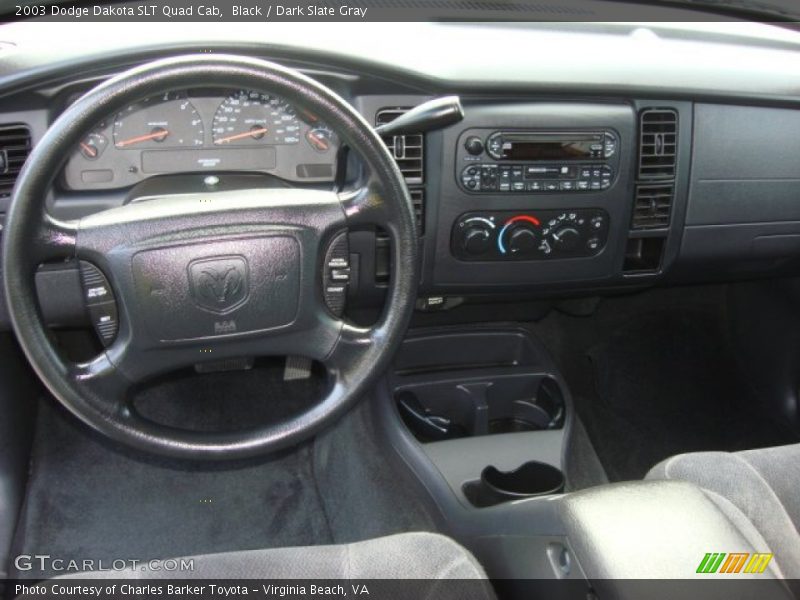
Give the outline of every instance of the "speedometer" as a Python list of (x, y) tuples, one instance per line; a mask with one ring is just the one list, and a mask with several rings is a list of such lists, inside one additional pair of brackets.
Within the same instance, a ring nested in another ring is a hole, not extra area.
[(220, 104), (215, 113), (212, 126), (213, 142), (216, 146), (229, 145), (278, 145), (295, 144), (299, 142), (301, 126), (293, 107), (285, 101), (277, 97), (254, 91), (241, 90), (230, 95)]

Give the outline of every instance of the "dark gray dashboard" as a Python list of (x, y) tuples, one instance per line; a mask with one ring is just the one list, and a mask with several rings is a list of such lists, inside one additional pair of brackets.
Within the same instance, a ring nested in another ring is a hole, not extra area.
[[(65, 57), (63, 63), (47, 63), (34, 51), (6, 64), (0, 78), (0, 123), (24, 123), (30, 127), (33, 144), (74, 94), (134, 63), (183, 51), (233, 51), (268, 58), (303, 70), (349, 99), (370, 123), (377, 123), (385, 112), (398, 113), (439, 94), (459, 93), (466, 108), (463, 123), (420, 137), (418, 154), (398, 160), (413, 165), (406, 178), (418, 209), (423, 266), (420, 293), (426, 297), (553, 295), (609, 292), (656, 284), (796, 273), (800, 252), (800, 171), (797, 167), (796, 134), (800, 121), (800, 94), (782, 79), (768, 80), (757, 97), (748, 82), (754, 62), (781, 59), (798, 52), (792, 42), (712, 35), (703, 41), (686, 34), (679, 40), (662, 31), (658, 49), (630, 28), (609, 31), (587, 25), (570, 31), (546, 26), (537, 37), (523, 28), (502, 31), (537, 46), (543, 38), (606, 44), (606, 57), (617, 56), (615, 65), (597, 66), (594, 54), (578, 64), (567, 55), (561, 82), (549, 66), (525, 79), (509, 74), (506, 62), (489, 78), (494, 63), (477, 64), (464, 58), (460, 70), (449, 57), (446, 66), (432, 61), (427, 72), (415, 58), (394, 58), (383, 46), (369, 59), (356, 59), (352, 39), (342, 48), (313, 48), (217, 41), (199, 46), (187, 40), (175, 48), (132, 46), (126, 50), (111, 42), (114, 52), (105, 57), (90, 53)], [(124, 202), (130, 186), (149, 176), (173, 171), (199, 177), (210, 174), (224, 178), (232, 171), (269, 174), (291, 185), (332, 181), (335, 152), (319, 153), (302, 139), (316, 124), (300, 118), (299, 143), (265, 143), (240, 154), (241, 165), (208, 162), (209, 167), (187, 168), (183, 155), (196, 163), (223, 149), (213, 143), (214, 115), (231, 91), (188, 94), (204, 130), (196, 145), (168, 150), (173, 161), (153, 160), (152, 153), (166, 152), (155, 139), (147, 148), (114, 150), (114, 118), (97, 130), (108, 139), (108, 164), (75, 155), (68, 164), (62, 188), (55, 191), (49, 205), (58, 216), (70, 219)], [(498, 172), (570, 166), (553, 160), (504, 162), (484, 153), (472, 156), (464, 149), (468, 137), (479, 137), (484, 144), (496, 132), (611, 132), (618, 143), (612, 160), (570, 163), (582, 167), (610, 168), (608, 185), (575, 175), (574, 185), (585, 183), (586, 189), (550, 188), (551, 181), (521, 177), (514, 192), (466, 189), (462, 173), (471, 163), (498, 168)], [(351, 304), (371, 306), (380, 301), (387, 279), (387, 247), (377, 232), (352, 236), (351, 253), (358, 268), (349, 290)], [(705, 89), (698, 64), (692, 64), (684, 85), (671, 75), (672, 52), (692, 49), (707, 51)], [(463, 249), (466, 219), (484, 218), (496, 226), (487, 234), (489, 253), (471, 255)], [(672, 139), (668, 170), (653, 171), (646, 139), (654, 126)], [(729, 67), (723, 80), (713, 69), (719, 52), (733, 50), (746, 60), (737, 74)], [(643, 56), (664, 68), (663, 86), (636, 76)], [(457, 49), (463, 46), (467, 24), (435, 29)], [(580, 236), (564, 251), (561, 216)], [(112, 181), (86, 182), (85, 171), (112, 170)], [(510, 245), (514, 233), (524, 251), (514, 254), (497, 251)], [(636, 59), (615, 53), (637, 46), (647, 51)], [(584, 86), (578, 80), (587, 64), (596, 66)], [(627, 59), (629, 79), (621, 84)], [(79, 66), (84, 76), (71, 76)]]

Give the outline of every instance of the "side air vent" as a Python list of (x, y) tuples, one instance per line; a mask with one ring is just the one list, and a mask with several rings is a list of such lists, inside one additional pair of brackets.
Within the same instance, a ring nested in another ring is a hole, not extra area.
[(677, 114), (674, 110), (666, 109), (648, 109), (640, 113), (640, 143), (639, 166), (639, 178), (644, 179), (667, 178), (673, 178), (675, 174), (677, 143), (677, 133), (678, 119)]
[(21, 124), (0, 125), (0, 198), (6, 197), (10, 195), (20, 171), (31, 150), (31, 135), (28, 127)]
[[(408, 134), (410, 135), (384, 136), (383, 139), (386, 144), (404, 176), (407, 184), (422, 184), (424, 180), (424, 134)], [(392, 121), (407, 111), (408, 107), (402, 108), (384, 108), (377, 112), (375, 124), (379, 126)]]
[(659, 184), (647, 185), (643, 184), (636, 187), (634, 210), (632, 218), (632, 229), (641, 229), (664, 228), (669, 227), (670, 213), (674, 191), (674, 185), (670, 183)]

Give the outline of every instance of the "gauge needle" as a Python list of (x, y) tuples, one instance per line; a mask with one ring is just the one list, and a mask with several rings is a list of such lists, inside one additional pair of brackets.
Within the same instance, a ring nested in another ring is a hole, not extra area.
[(268, 130), (262, 127), (254, 129), (215, 140), (214, 143), (218, 145), (230, 142), (235, 140), (244, 138), (249, 137), (254, 137), (260, 135), (266, 134)]
[(311, 132), (307, 134), (308, 139), (321, 150), (327, 150), (329, 146), (326, 141), (322, 138)]
[(97, 156), (97, 149), (90, 145), (83, 142), (81, 142), (80, 145), (83, 150), (91, 157), (93, 157)]
[(116, 143), (116, 146), (119, 148), (131, 145), (145, 141), (153, 139), (164, 138), (169, 134), (169, 130), (161, 129), (151, 133), (124, 140)]

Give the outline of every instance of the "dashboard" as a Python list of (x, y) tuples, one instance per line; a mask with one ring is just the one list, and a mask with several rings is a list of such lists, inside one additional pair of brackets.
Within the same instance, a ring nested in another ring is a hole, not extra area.
[(288, 181), (325, 182), (334, 179), (338, 139), (331, 129), (312, 114), (298, 109), (278, 96), (250, 90), (178, 90), (145, 99), (127, 107), (89, 131), (64, 168), (64, 186), (70, 190), (94, 190), (119, 188), (133, 185), (151, 176), (178, 173), (233, 171), (268, 173)]
[[(298, 69), (339, 93), (371, 124), (379, 125), (436, 96), (458, 94), (464, 106), (464, 120), (445, 129), (384, 139), (406, 180), (417, 216), (421, 260), (420, 309), (439, 310), (473, 298), (508, 299), (615, 293), (652, 286), (800, 273), (800, 237), (800, 92), (800, 35), (765, 26), (707, 32), (697, 23), (677, 32), (634, 24), (592, 24), (531, 27), (469, 24), (397, 23), (383, 29), (379, 23), (341, 35), (330, 28), (310, 26), (301, 46), (291, 24), (240, 28), (238, 42), (225, 39), (217, 28), (196, 28), (182, 37), (172, 28), (149, 25), (147, 47), (137, 42), (137, 30), (85, 28), (97, 37), (95, 47), (24, 48), (26, 39), (47, 29), (20, 24), (1, 29), (20, 49), (0, 66), (0, 142), (27, 131), (29, 151), (65, 106), (94, 85), (133, 65), (189, 52), (229, 52), (264, 58)], [(360, 168), (354, 156), (342, 161), (338, 136), (324, 123), (270, 93), (212, 88), (173, 91), (129, 106), (92, 129), (69, 157), (48, 206), (53, 216), (71, 220), (128, 202), (141, 181), (178, 174), (200, 185), (210, 175), (233, 187), (243, 174), (301, 186), (345, 181)], [(347, 308), (380, 307), (389, 277), (389, 244), (379, 230), (349, 235), (351, 275), (347, 288)], [(40, 277), (56, 322), (71, 322), (66, 290), (75, 283), (77, 303), (81, 302), (80, 275), (75, 265), (59, 265)], [(526, 49), (503, 59), (470, 53), (477, 32), (490, 41)], [(8, 181), (25, 156), (7, 146)], [(528, 61), (525, 56), (546, 55), (554, 48), (563, 49), (558, 61)], [(11, 197), (0, 173), (0, 214)]]

